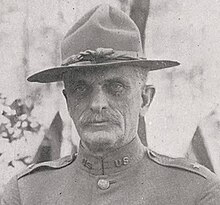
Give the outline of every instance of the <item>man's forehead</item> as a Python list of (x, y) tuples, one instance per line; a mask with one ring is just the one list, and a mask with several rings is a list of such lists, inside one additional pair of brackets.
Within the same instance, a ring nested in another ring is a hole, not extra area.
[(100, 79), (113, 78), (121, 78), (131, 80), (138, 77), (136, 76), (138, 75), (133, 75), (138, 72), (138, 71), (137, 67), (125, 66), (121, 66), (119, 67), (98, 67), (92, 68), (90, 67), (71, 70), (67, 72), (64, 76), (64, 81), (67, 79), (73, 81), (84, 79), (84, 80), (89, 79), (87, 80), (94, 78)]

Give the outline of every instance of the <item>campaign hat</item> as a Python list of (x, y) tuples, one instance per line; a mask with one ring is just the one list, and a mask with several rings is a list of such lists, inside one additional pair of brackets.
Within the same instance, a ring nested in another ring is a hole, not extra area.
[(128, 66), (141, 67), (150, 71), (173, 67), (179, 65), (178, 61), (164, 60), (150, 60), (145, 57), (143, 50), (140, 33), (138, 28), (131, 18), (129, 16), (119, 9), (106, 4), (102, 4), (97, 6), (88, 12), (75, 23), (66, 34), (61, 43), (61, 65), (51, 68), (47, 68), (28, 77), (28, 81), (33, 82), (48, 83), (50, 82), (63, 81), (63, 74), (74, 69), (79, 69), (87, 67), (90, 68), (94, 68), (114, 66), (114, 67), (121, 66)]

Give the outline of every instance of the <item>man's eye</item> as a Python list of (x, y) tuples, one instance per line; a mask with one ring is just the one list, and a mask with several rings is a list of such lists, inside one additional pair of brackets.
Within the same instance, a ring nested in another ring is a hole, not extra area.
[(116, 93), (117, 93), (117, 94), (122, 92), (124, 90), (124, 86), (120, 83), (111, 83), (109, 86), (111, 92)]
[(115, 83), (110, 86), (115, 90), (122, 90), (124, 88), (122, 84), (118, 83)]
[(75, 86), (73, 90), (75, 91), (73, 92), (83, 93), (89, 88), (85, 85), (78, 85), (76, 86)]

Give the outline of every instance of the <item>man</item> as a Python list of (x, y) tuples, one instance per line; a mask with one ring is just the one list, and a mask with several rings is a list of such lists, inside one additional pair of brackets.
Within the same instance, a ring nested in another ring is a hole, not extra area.
[(133, 205), (154, 205), (158, 204), (189, 205), (220, 205), (220, 183), (214, 174), (198, 164), (188, 162), (183, 159), (175, 159), (160, 155), (143, 146), (137, 134), (139, 117), (147, 112), (155, 92), (155, 88), (146, 85), (147, 72), (154, 70), (175, 66), (179, 63), (172, 61), (150, 61), (143, 58), (142, 48), (139, 31), (133, 21), (122, 12), (108, 5), (100, 5), (90, 11), (71, 28), (63, 40), (61, 48), (62, 58), (62, 66), (45, 70), (30, 77), (28, 81), (45, 83), (59, 81), (63, 81), (65, 88), (63, 92), (66, 99), (68, 110), (81, 139), (78, 155), (57, 160), (53, 162), (47, 162), (33, 166), (13, 178), (6, 187), (2, 200), (2, 204), (22, 204), (27, 205), (31, 204), (100, 205), (114, 205), (118, 204)]

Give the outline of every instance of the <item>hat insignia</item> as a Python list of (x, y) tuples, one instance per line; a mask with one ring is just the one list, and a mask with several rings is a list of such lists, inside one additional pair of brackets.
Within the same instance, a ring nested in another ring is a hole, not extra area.
[(111, 48), (98, 48), (94, 51), (95, 50), (88, 50), (81, 52), (77, 55), (73, 55), (66, 59), (62, 64), (62, 66), (68, 66), (68, 65), (83, 61), (89, 61), (93, 63), (101, 63), (110, 60), (134, 60), (139, 58), (127, 55), (126, 52), (122, 53), (121, 51), (115, 51)]

